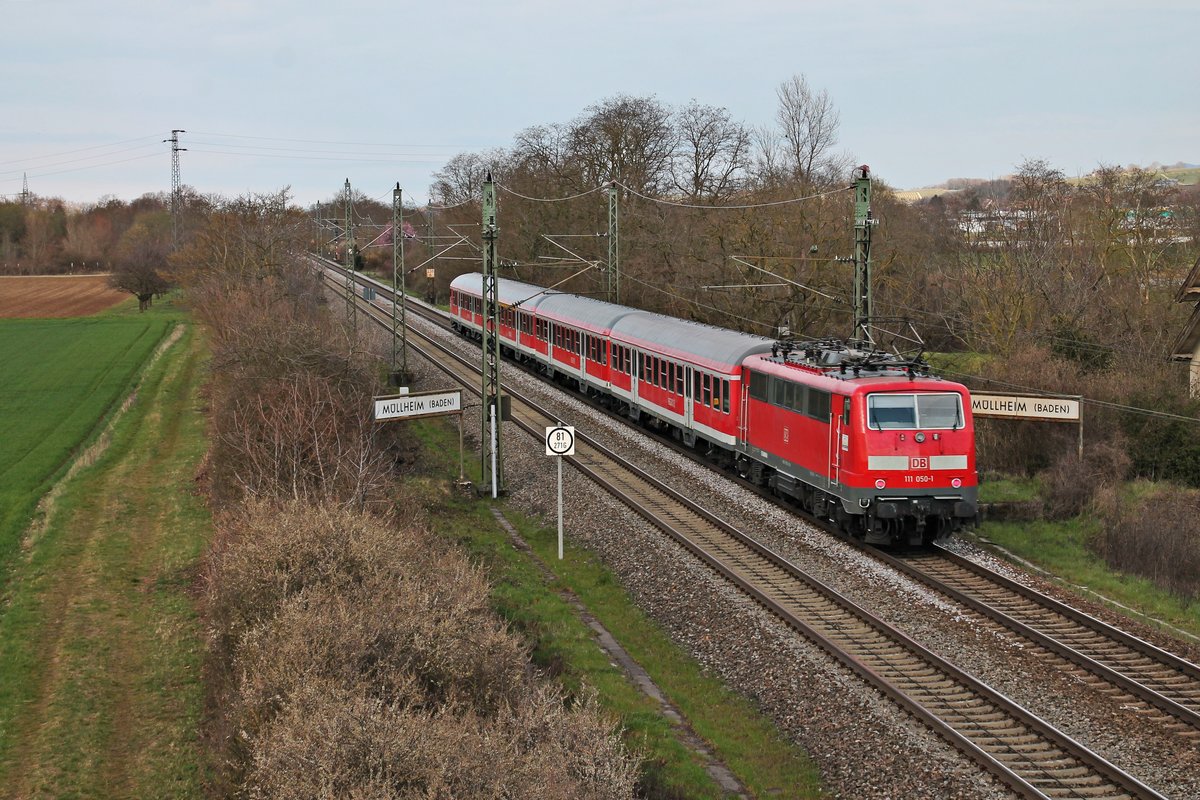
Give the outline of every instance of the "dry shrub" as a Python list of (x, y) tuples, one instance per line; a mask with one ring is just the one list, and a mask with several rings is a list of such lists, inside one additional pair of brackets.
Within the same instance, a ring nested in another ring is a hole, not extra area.
[(1045, 514), (1052, 519), (1064, 519), (1078, 515), (1088, 508), (1096, 494), (1101, 488), (1117, 484), (1125, 480), (1130, 472), (1131, 460), (1121, 438), (1118, 434), (1113, 441), (1096, 443), (1087, 446), (1081, 460), (1076, 450), (1060, 456), (1051, 468), (1040, 474), (1045, 491)]
[(208, 560), (207, 612), (213, 629), (221, 638), (217, 651), (229, 659), (248, 632), (282, 615), (295, 598), (307, 592), (314, 598), (320, 589), (345, 600), (366, 598), (372, 608), (388, 608), (390, 613), (421, 614), (422, 622), (435, 622), (441, 632), (468, 635), (489, 612), (488, 584), (478, 569), (415, 524), (398, 531), (389, 522), (369, 516), (299, 502), (275, 503), (254, 500), (222, 520), (220, 534)]
[(378, 361), (356, 337), (332, 320), (309, 291), (289, 284), (289, 271), (250, 287), (222, 286), (222, 293), (210, 296), (198, 288), (194, 291), (211, 332), (213, 379), (209, 391), (214, 449), (211, 474), (213, 501), (219, 506), (250, 496), (333, 501), (347, 505), (381, 499), (404, 434), (401, 426), (377, 426), (371, 419), (371, 400), (378, 387)]
[(520, 696), (527, 664), (523, 648), (487, 608), (487, 586), (475, 569), (461, 563), (461, 557), (447, 552), (418, 571), (383, 581), (371, 580), (351, 590), (326, 586), (308, 588), (288, 600), (276, 617), (244, 635), (236, 656), (242, 675), (240, 705), (246, 718), (267, 716), (278, 698), (288, 698), (309, 680), (319, 678), (405, 706), (434, 709), (448, 703), (463, 703), (486, 715)]
[(1114, 569), (1147, 578), (1161, 588), (1186, 599), (1200, 598), (1200, 491), (1175, 487), (1157, 488), (1133, 500), (1117, 486), (1099, 492), (1096, 503), (1103, 523), (1103, 530), (1090, 541), (1091, 547)]
[(532, 691), (519, 706), (505, 706), (494, 716), (482, 717), (471, 707), (452, 705), (437, 711), (412, 709), (361, 696), (336, 686), (314, 682), (302, 687), (274, 722), (264, 732), (248, 776), (246, 796), (266, 800), (300, 800), (315, 797), (340, 797), (367, 800), (402, 798), (630, 798), (637, 778), (636, 762), (625, 753), (612, 727), (590, 701), (567, 711), (559, 694), (543, 689)]
[(281, 497), (298, 500), (328, 500), (349, 505), (379, 498), (389, 482), (391, 460), (387, 453), (373, 445), (379, 430), (370, 416), (371, 394), (341, 385), (323, 376), (305, 373), (264, 382), (246, 392), (241, 385), (225, 396), (214, 423), (214, 479), (222, 500), (240, 493), (254, 497)]
[(488, 585), (480, 570), (416, 525), (399, 531), (383, 519), (303, 503), (254, 501), (225, 519), (208, 565), (208, 608), (212, 631), (209, 679), (215, 693), (210, 731), (214, 743), (217, 793), (272, 797), (345, 796), (350, 797), (629, 796), (636, 766), (608, 724), (590, 707), (566, 713), (560, 698), (541, 688), (529, 673), (525, 648), (490, 609)]

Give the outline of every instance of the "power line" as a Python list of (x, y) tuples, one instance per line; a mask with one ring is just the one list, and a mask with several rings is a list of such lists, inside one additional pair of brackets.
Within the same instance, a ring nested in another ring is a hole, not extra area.
[(571, 196), (556, 198), (537, 198), (528, 196), (515, 191), (496, 182), (497, 188), (515, 196), (529, 201), (550, 203), (557, 202), (564, 202), (580, 198), (594, 193), (606, 188), (606, 186), (598, 186), (594, 188)]
[(774, 330), (776, 326), (750, 318), (741, 316), (714, 306), (708, 305), (674, 292), (644, 281), (627, 274), (626, 279), (645, 287), (695, 306), (713, 311), (728, 317), (752, 324), (768, 330)]
[(652, 197), (639, 192), (618, 181), (614, 182), (635, 196), (654, 203), (676, 207), (703, 210), (739, 210), (771, 207), (797, 203), (824, 197), (853, 190), (854, 186), (848, 186), (806, 196), (777, 201), (752, 204), (732, 205), (705, 205), (681, 203)]
[(424, 144), (372, 143), (345, 141), (316, 140), (276, 137), (269, 137), (208, 132), (192, 132), (200, 136), (213, 136), (227, 138), (247, 139), (263, 141), (272, 141), (315, 144), (323, 144), (347, 146), (380, 147), (414, 147), (439, 148), (451, 150), (459, 150), (463, 149), (460, 145), (448, 144)]
[[(730, 205), (704, 205), (681, 203), (658, 198), (643, 194), (618, 181), (612, 181), (612, 183), (623, 188), (631, 194), (654, 203), (676, 207), (704, 210), (739, 210), (769, 207), (791, 204), (820, 198), (852, 190), (852, 185), (811, 195), (783, 200), (752, 204)], [(574, 195), (556, 198), (541, 198), (529, 196), (497, 183), (497, 187), (510, 194), (529, 201), (550, 203), (574, 200), (608, 188), (608, 183)]]
[(0, 175), (14, 175), (27, 172), (31, 170), (36, 171), (64, 165), (92, 161), (102, 158), (106, 158), (123, 153), (134, 152), (153, 147), (158, 153), (157, 143), (147, 143), (138, 146), (90, 156), (38, 165), (28, 165), (17, 169), (0, 171)]
[[(29, 165), (33, 162), (51, 158), (99, 149), (113, 147), (138, 141), (151, 140), (155, 139), (159, 136), (156, 134), (124, 140), (108, 144), (96, 145), (64, 151), (59, 151), (41, 156), (37, 156), (25, 159), (15, 159), (0, 161), (0, 165), (16, 163)], [(52, 165), (42, 165), (45, 166), (54, 166)]]
[(938, 369), (940, 373), (971, 379), (1011, 389), (1034, 392), (1045, 395), (1074, 399), (1078, 398), (1083, 403), (1128, 413), (1132, 413), (1150, 417), (1196, 424), (1200, 424), (1200, 418), (1185, 416), (1157, 410), (1144, 408), (1079, 396), (1047, 391), (1043, 389), (948, 369)]
[[(265, 153), (255, 153), (202, 149), (193, 148), (193, 152), (253, 158), (269, 158), (295, 160), (310, 160), (361, 163), (367, 164), (372, 163), (385, 164), (408, 163), (419, 164), (438, 163), (438, 159), (433, 158), (421, 159), (375, 158), (334, 155), (330, 156), (311, 156)], [(385, 154), (365, 154), (372, 156)]]
[[(38, 178), (110, 166), (150, 158), (157, 158), (161, 156), (157, 152), (144, 155), (113, 161), (47, 172), (39, 172), (30, 174), (29, 177)], [(17, 180), (15, 178), (3, 180)]]

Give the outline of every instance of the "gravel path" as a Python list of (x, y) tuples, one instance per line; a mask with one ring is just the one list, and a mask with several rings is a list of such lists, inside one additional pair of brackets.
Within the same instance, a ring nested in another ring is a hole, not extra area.
[[(715, 577), (711, 571), (569, 467), (564, 475), (566, 533), (589, 546), (606, 562), (637, 602), (710, 671), (749, 695), (818, 762), (829, 794), (843, 798), (956, 797), (987, 798), (1011, 796), (1008, 790), (817, 648)], [(973, 614), (807, 525), (793, 515), (655, 443), (570, 396), (563, 395), (506, 365), (504, 379), (560, 413), (562, 420), (651, 470), (806, 570), (895, 625), (926, 646), (1001, 691), (1170, 797), (1200, 797), (1200, 739), (1164, 733), (1159, 722), (1134, 704), (1087, 689), (1071, 672), (1048, 665), (1028, 643), (977, 625)], [(554, 463), (543, 455), (542, 444), (510, 424), (505, 431), (506, 474), (511, 501), (552, 521), (556, 508)], [(418, 358), (409, 360), (421, 389), (444, 388), (447, 377)], [(1178, 652), (1183, 648), (1159, 633), (1124, 624), (1125, 628)], [(1104, 618), (1113, 614), (1052, 587), (1060, 598)], [(1005, 574), (1043, 589), (1044, 580), (1004, 564)], [(440, 337), (475, 358), (479, 350), (443, 332)], [(477, 410), (467, 418), (467, 433), (480, 430)], [(997, 560), (966, 544), (960, 545), (973, 558)]]

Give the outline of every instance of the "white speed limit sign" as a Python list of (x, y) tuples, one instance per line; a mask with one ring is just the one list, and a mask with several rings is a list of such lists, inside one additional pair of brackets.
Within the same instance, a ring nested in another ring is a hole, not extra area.
[(557, 456), (573, 456), (575, 452), (575, 430), (573, 426), (560, 426), (546, 427), (545, 432), (546, 455)]

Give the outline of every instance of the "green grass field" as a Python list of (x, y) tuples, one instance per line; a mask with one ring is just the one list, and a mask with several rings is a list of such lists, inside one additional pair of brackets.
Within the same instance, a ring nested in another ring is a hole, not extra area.
[(100, 428), (104, 420), (130, 392), (142, 365), (175, 321), (173, 314), (152, 314), (137, 316), (113, 316), (51, 320), (0, 320), (0, 461), (0, 576), (4, 573), (39, 500), (68, 466), (72, 457)]
[[(204, 348), (190, 324), (156, 363), (141, 368), (133, 353), (148, 353), (172, 315), (146, 322), (105, 331), (109, 334), (108, 369), (91, 364), (92, 384), (113, 383), (116, 397), (126, 395), (130, 377), (139, 381), (137, 398), (105, 437), (108, 446), (96, 460), (61, 483), (52, 510), (30, 547), (9, 561), (7, 588), (0, 602), (0, 798), (172, 798), (201, 796), (204, 771), (200, 745), (202, 633), (195, 602), (198, 560), (211, 532), (211, 520), (194, 484), (197, 467), (207, 447), (198, 394), (204, 371)], [(111, 373), (125, 372), (125, 388)]]

